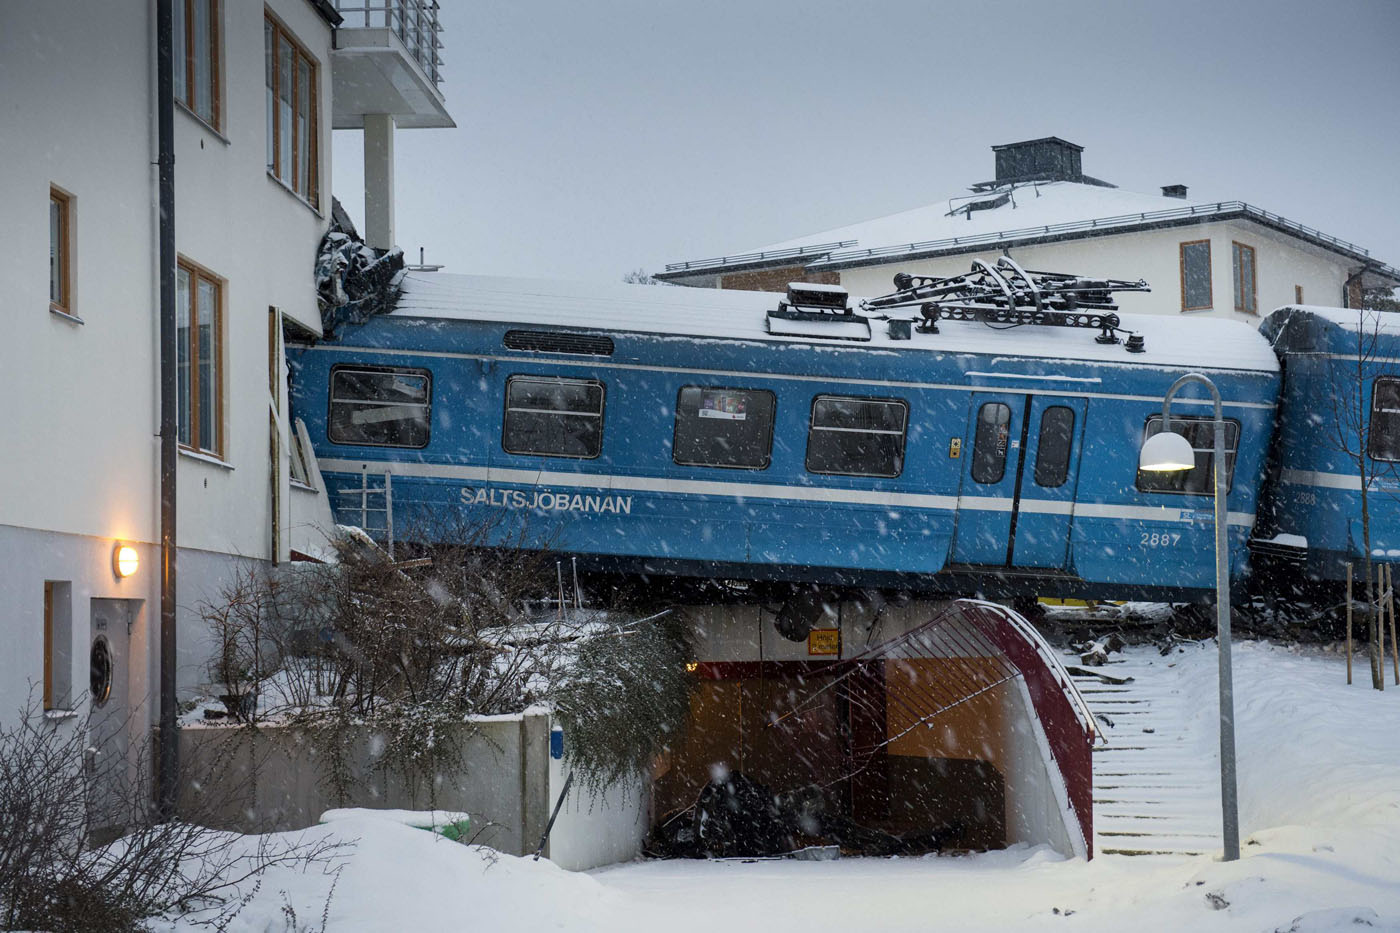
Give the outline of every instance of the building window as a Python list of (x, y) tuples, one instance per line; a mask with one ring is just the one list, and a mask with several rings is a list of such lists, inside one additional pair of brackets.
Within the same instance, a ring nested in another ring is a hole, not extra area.
[(1251, 247), (1232, 241), (1232, 270), (1234, 286), (1234, 310), (1257, 314), (1256, 283), (1256, 269), (1255, 250)]
[(1367, 448), (1370, 459), (1382, 461), (1400, 461), (1400, 379), (1381, 377), (1373, 380), (1371, 415), (1369, 426)]
[(1300, 305), (1304, 304), (1304, 293), (1302, 285), (1295, 285), (1295, 304)]
[(735, 468), (763, 469), (769, 466), (776, 399), (771, 391), (686, 386), (681, 389), (677, 400), (673, 452), (673, 459), (677, 464)]
[(502, 443), (504, 450), (513, 454), (592, 459), (601, 454), (605, 389), (601, 381), (529, 376), (511, 376), (507, 382), (506, 399)]
[(72, 586), (70, 581), (44, 581), (43, 623), (44, 627), (43, 692), (43, 706), (45, 710), (72, 709), (72, 689), (71, 680), (72, 658)]
[[(1214, 464), (1214, 419), (1207, 417), (1173, 415), (1172, 430), (1186, 438), (1194, 451), (1195, 465), (1191, 470), (1171, 472), (1137, 471), (1136, 487), (1139, 491), (1152, 493), (1211, 494), (1213, 490)], [(1238, 444), (1239, 421), (1225, 418), (1226, 482), (1227, 495), (1232, 485), (1233, 472)], [(1142, 441), (1161, 432), (1163, 419), (1158, 415), (1153, 415), (1147, 421)]]
[(72, 298), (72, 197), (51, 186), (50, 197), (50, 309), (70, 315), (74, 314)]
[(266, 17), (264, 26), (267, 130), (266, 162), (268, 173), (280, 180), (314, 207), (318, 206), (318, 72), (316, 60), (276, 21)]
[(1054, 488), (1063, 485), (1068, 478), (1075, 418), (1074, 411), (1067, 406), (1053, 406), (1046, 409), (1042, 415), (1038, 438), (1036, 460), (1034, 468), (1034, 480), (1037, 485), (1047, 488)]
[(1001, 402), (984, 403), (979, 410), (975, 429), (971, 473), (972, 479), (979, 484), (993, 484), (1001, 481), (1004, 475), (1009, 443), (1010, 408)]
[[(380, 369), (336, 367), (331, 371), (328, 436), (333, 443), (375, 446), (425, 448), (430, 438), (431, 376), (426, 369)], [(304, 482), (309, 481), (309, 472), (303, 464)]]
[(177, 372), (178, 440), (183, 446), (222, 457), (222, 328), (223, 324), (222, 283), (210, 274), (182, 260), (177, 269)]
[(220, 129), (221, 119), (219, 0), (174, 0), (173, 7), (173, 74), (175, 99), (215, 130)]
[(1180, 243), (1180, 267), (1183, 311), (1210, 310), (1213, 305), (1210, 241), (1209, 239)]
[(813, 401), (805, 465), (808, 472), (844, 475), (894, 477), (902, 472), (908, 405), (902, 400), (818, 396)]

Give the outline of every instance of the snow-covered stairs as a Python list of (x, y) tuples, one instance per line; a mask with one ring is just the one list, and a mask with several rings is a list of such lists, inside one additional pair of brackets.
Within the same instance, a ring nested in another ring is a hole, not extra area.
[(1220, 849), (1219, 775), (1215, 755), (1201, 754), (1203, 736), (1192, 734), (1192, 723), (1201, 721), (1193, 704), (1208, 703), (1214, 708), (1214, 697), (1184, 696), (1168, 666), (1174, 663), (1171, 656), (1161, 657), (1151, 649), (1130, 649), (1126, 655), (1115, 655), (1108, 665), (1088, 669), (1069, 662), (1080, 670), (1100, 672), (1108, 677), (1073, 675), (1077, 686), (1097, 718), (1107, 742), (1096, 745), (1093, 756), (1095, 853), (1102, 854), (1201, 854)]

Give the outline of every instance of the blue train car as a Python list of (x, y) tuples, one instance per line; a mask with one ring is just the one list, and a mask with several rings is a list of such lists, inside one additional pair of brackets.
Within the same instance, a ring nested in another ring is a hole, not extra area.
[(363, 524), (366, 478), (391, 473), (395, 532), (403, 539), (458, 520), (489, 525), (496, 543), (538, 543), (619, 572), (839, 584), (1002, 596), (1028, 593), (1105, 598), (1194, 598), (1214, 584), (1209, 404), (1188, 390), (1172, 411), (1198, 450), (1195, 470), (1164, 477), (1137, 473), (1139, 444), (1160, 425), (1161, 396), (1176, 377), (1191, 369), (1209, 373), (1225, 397), (1232, 479), (1228, 502), (1234, 575), (1243, 574), (1280, 382), (1271, 347), (1251, 327), (1227, 321), (1125, 315), (1122, 326), (1146, 339), (1143, 353), (1096, 341), (1092, 331), (1036, 326), (1000, 329), (972, 321), (941, 321), (937, 333), (899, 331), (878, 319), (791, 323), (775, 334), (768, 317), (784, 296), (764, 293), (410, 273), (393, 312), (339, 330), (331, 339), (290, 350), (295, 411), (306, 423), (339, 521)]
[(1400, 324), (1390, 322), (1393, 315), (1350, 309), (1292, 306), (1276, 310), (1261, 324), (1261, 333), (1273, 345), (1282, 367), (1278, 441), (1266, 481), (1267, 499), (1254, 549), (1286, 575), (1301, 566), (1303, 579), (1333, 583), (1344, 579), (1347, 565), (1361, 562), (1366, 552), (1361, 491), (1364, 476), (1368, 484), (1367, 507), (1372, 558), (1388, 563), (1400, 558), (1400, 359)]

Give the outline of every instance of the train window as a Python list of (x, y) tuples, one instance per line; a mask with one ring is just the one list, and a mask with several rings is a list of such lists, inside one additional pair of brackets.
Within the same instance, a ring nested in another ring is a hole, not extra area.
[(872, 399), (826, 396), (817, 396), (813, 402), (806, 457), (806, 468), (809, 472), (848, 475), (894, 477), (902, 471), (908, 408), (907, 402), (895, 399)]
[[(1186, 437), (1195, 452), (1195, 466), (1191, 470), (1176, 472), (1137, 472), (1136, 488), (1141, 492), (1192, 494), (1211, 494), (1213, 487), (1213, 450), (1214, 446), (1213, 419), (1206, 417), (1173, 415), (1172, 430)], [(1227, 494), (1233, 483), (1233, 473), (1238, 445), (1239, 422), (1232, 419), (1225, 419), (1226, 474)], [(1143, 440), (1161, 432), (1161, 417), (1154, 415), (1146, 423)]]
[(423, 448), (429, 443), (431, 378), (428, 371), (416, 369), (380, 369), (336, 367), (331, 372), (328, 429), (329, 440), (338, 444)]
[(1072, 409), (1064, 406), (1051, 406), (1043, 412), (1040, 425), (1034, 474), (1034, 480), (1037, 485), (1047, 488), (1059, 487), (1065, 483), (1068, 477), (1075, 417)]
[(1381, 377), (1373, 381), (1371, 415), (1367, 448), (1371, 459), (1385, 461), (1400, 461), (1400, 379)]
[(993, 484), (999, 482), (1004, 476), (1008, 449), (1011, 411), (1008, 405), (996, 402), (982, 404), (977, 417), (971, 467), (971, 476), (976, 483)]
[(776, 396), (770, 391), (687, 386), (680, 389), (676, 409), (673, 458), (677, 464), (736, 468), (764, 469), (769, 465)]
[(502, 444), (507, 453), (591, 459), (598, 457), (601, 451), (605, 386), (600, 381), (528, 376), (512, 376), (507, 381), (506, 400)]

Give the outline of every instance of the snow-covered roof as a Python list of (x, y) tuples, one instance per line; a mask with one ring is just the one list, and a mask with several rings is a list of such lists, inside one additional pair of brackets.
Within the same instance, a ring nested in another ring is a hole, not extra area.
[[(1078, 221), (1087, 219), (1184, 208), (1196, 203), (1181, 199), (1135, 193), (1121, 189), (1063, 181), (1026, 184), (970, 196), (965, 193), (910, 210), (759, 247), (756, 252), (783, 250), (805, 245), (855, 240), (862, 249), (892, 246)], [(972, 202), (996, 199), (1000, 191), (1009, 191), (1009, 200), (1001, 206), (974, 210), (969, 216), (961, 210), (949, 216), (949, 211)]]
[[(410, 272), (405, 275), (394, 317), (481, 321), (593, 331), (603, 330), (712, 339), (736, 339), (847, 348), (858, 346), (886, 349), (1078, 360), (1100, 360), (1125, 364), (1159, 364), (1173, 367), (1277, 371), (1277, 361), (1267, 341), (1250, 325), (1229, 320), (1149, 315), (1121, 315), (1123, 328), (1146, 337), (1146, 353), (1129, 354), (1122, 345), (1096, 344), (1093, 330), (1035, 326), (996, 331), (980, 323), (939, 321), (940, 334), (914, 334), (911, 340), (890, 340), (882, 319), (871, 319), (871, 341), (860, 343), (816, 337), (776, 336), (767, 331), (767, 313), (786, 297), (777, 293), (452, 274)], [(852, 296), (851, 307), (858, 307), (859, 299)]]
[[(927, 256), (982, 251), (1003, 246), (1126, 232), (1138, 229), (1244, 218), (1371, 265), (1375, 275), (1392, 282), (1400, 282), (1400, 270), (1371, 259), (1366, 249), (1241, 201), (1203, 202), (1132, 192), (1113, 187), (1066, 181), (1051, 181), (1010, 185), (974, 194), (961, 194), (907, 211), (823, 231), (723, 257), (672, 263), (657, 278), (687, 281), (726, 270), (800, 264), (815, 270), (881, 264)], [(996, 205), (967, 211), (968, 202)]]
[(1294, 311), (1307, 313), (1349, 332), (1355, 333), (1364, 328), (1365, 333), (1392, 336), (1400, 336), (1400, 313), (1341, 308), (1329, 306), (1299, 305), (1289, 305), (1274, 312)]

